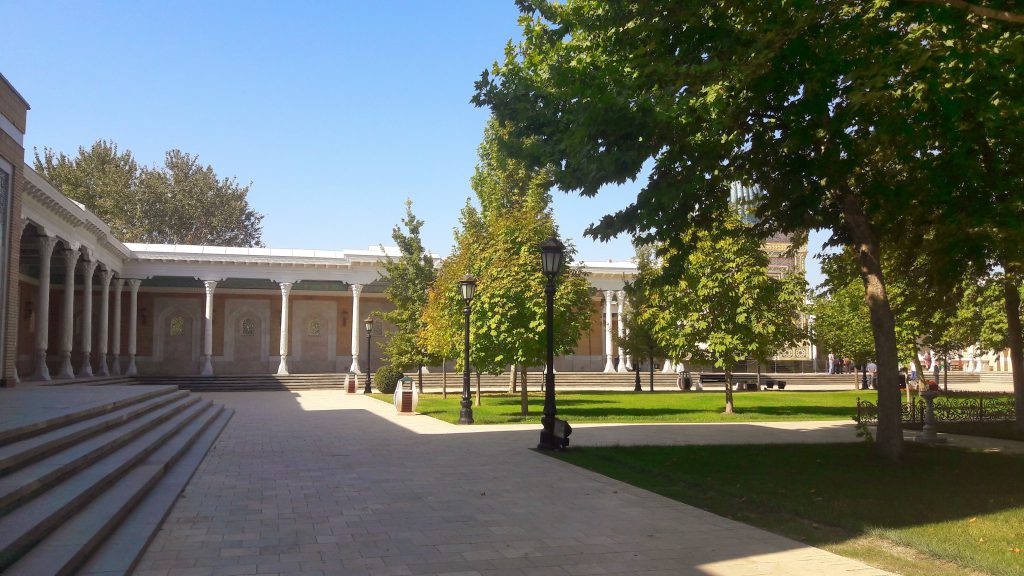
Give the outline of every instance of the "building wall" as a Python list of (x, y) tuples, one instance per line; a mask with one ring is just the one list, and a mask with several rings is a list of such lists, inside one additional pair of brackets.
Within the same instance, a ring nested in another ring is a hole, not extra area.
[[(0, 157), (12, 167), (11, 190), (10, 203), (8, 207), (9, 219), (4, 231), (8, 252), (4, 254), (7, 292), (3, 304), (3, 313), (5, 317), (5, 332), (3, 340), (3, 361), (0, 367), (0, 385), (13, 386), (17, 379), (16, 365), (18, 340), (19, 262), (21, 231), (21, 205), (23, 189), (24, 149), (22, 145), (4, 130), (0, 130)], [(20, 133), (24, 134), (26, 128), (28, 104), (0, 74), (0, 115)]]

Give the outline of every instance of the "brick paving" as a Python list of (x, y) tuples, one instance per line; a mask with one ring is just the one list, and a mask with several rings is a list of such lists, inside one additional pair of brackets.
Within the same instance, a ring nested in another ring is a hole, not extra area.
[[(536, 444), (538, 426), (458, 427), (421, 416), (397, 416), (388, 404), (331, 390), (299, 393), (261, 392), (203, 395), (236, 409), (236, 414), (170, 514), (136, 570), (138, 576), (194, 576), (248, 574), (355, 575), (541, 576), (552, 575), (760, 575), (887, 574), (865, 565), (644, 491), (547, 457), (527, 449)], [(854, 438), (848, 424), (777, 423), (768, 425), (581, 426), (573, 433), (574, 444), (608, 444), (740, 442), (834, 441)]]

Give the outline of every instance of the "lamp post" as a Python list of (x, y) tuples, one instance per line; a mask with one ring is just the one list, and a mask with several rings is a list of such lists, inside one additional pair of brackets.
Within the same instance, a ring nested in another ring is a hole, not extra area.
[(475, 293), (476, 281), (471, 275), (467, 275), (459, 283), (459, 287), (464, 304), (463, 312), (465, 321), (464, 340), (463, 390), (460, 414), (458, 423), (468, 425), (474, 422), (473, 418), (470, 385), (470, 303)]
[(370, 345), (373, 325), (373, 321), (372, 317), (367, 317), (364, 321), (364, 325), (366, 333), (367, 342), (366, 351), (366, 376), (364, 392), (366, 394), (372, 394), (371, 379), (371, 363), (370, 365), (371, 350)]
[(546, 305), (545, 325), (546, 335), (546, 361), (547, 369), (545, 375), (545, 397), (540, 438), (538, 449), (545, 450), (557, 450), (568, 444), (567, 436), (570, 429), (567, 424), (563, 423), (560, 436), (556, 436), (555, 376), (553, 367), (554, 353), (554, 310), (555, 278), (559, 274), (563, 261), (565, 246), (553, 235), (540, 244), (542, 270), (547, 279), (545, 287)]

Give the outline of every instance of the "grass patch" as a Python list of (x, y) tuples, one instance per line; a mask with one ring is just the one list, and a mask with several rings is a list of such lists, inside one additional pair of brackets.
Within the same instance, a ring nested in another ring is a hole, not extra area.
[(896, 465), (880, 460), (863, 444), (832, 445), (775, 445), (577, 448), (556, 456), (563, 460), (695, 506), (909, 576), (987, 574), (1003, 576), (1024, 576), (1024, 458), (937, 448), (908, 444), (904, 464)]
[[(849, 420), (856, 414), (856, 397), (864, 395), (855, 391), (834, 391), (808, 392), (786, 391), (738, 392), (734, 394), (735, 415), (723, 415), (724, 392), (599, 392), (571, 393), (558, 393), (557, 406), (559, 416), (573, 423), (587, 422), (600, 423), (685, 423), (814, 420)], [(542, 413), (544, 396), (537, 391), (529, 396), (529, 416), (520, 415), (520, 394), (484, 394), (481, 407), (473, 406), (474, 421), (479, 424), (537, 423)], [(460, 393), (449, 393), (448, 399), (443, 399), (440, 394), (421, 394), (417, 412), (453, 423), (458, 421)], [(390, 395), (374, 394), (376, 398), (390, 402)]]

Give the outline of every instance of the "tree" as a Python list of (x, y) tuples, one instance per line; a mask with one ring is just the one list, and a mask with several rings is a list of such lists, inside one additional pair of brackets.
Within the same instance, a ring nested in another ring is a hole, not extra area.
[[(972, 217), (992, 205), (982, 186), (952, 186), (963, 181), (981, 182), (984, 146), (961, 136), (965, 127), (1004, 144), (988, 155), (1019, 167), (1020, 126), (1021, 76), (1006, 72), (1022, 67), (1021, 29), (990, 20), (983, 26), (951, 7), (878, 0), (871, 2), (800, 2), (782, 11), (774, 1), (750, 0), (697, 4), (652, 2), (614, 3), (580, 0), (559, 4), (540, 0), (521, 2), (524, 41), (507, 49), (505, 60), (481, 77), (474, 100), (511, 125), (515, 154), (553, 168), (553, 181), (564, 190), (594, 196), (604, 184), (635, 178), (651, 166), (647, 183), (633, 204), (603, 219), (588, 232), (603, 239), (624, 232), (672, 247), (669, 269), (679, 276), (689, 250), (682, 231), (711, 225), (706, 215), (725, 205), (729, 182), (756, 184), (765, 192), (756, 209), (761, 234), (830, 228), (833, 242), (855, 252), (868, 306), (879, 369), (879, 421), (875, 447), (884, 457), (900, 459), (902, 447), (897, 379), (897, 336), (882, 264), (883, 247), (900, 233), (952, 218), (967, 206)], [(999, 218), (1020, 221), (1018, 212), (1010, 210)]]
[[(479, 152), (480, 159), (471, 183), (480, 204), (479, 211), (467, 202), (461, 218), (462, 229), (457, 231), (452, 256), (442, 262), (423, 316), (424, 340), (433, 354), (458, 357), (461, 370), (462, 326), (462, 304), (457, 285), (466, 274), (476, 277), (477, 287), (471, 311), (471, 361), (478, 371), (501, 374), (510, 364), (535, 365), (544, 363), (545, 278), (540, 267), (539, 243), (557, 232), (550, 206), (549, 179), (544, 171), (528, 170), (523, 163), (512, 160), (498, 148), (498, 134), (503, 128), (493, 121), (488, 124)], [(558, 276), (555, 302), (556, 354), (571, 352), (587, 325), (591, 304), (587, 282), (582, 270), (573, 266), (574, 250), (568, 241), (563, 273)], [(523, 385), (523, 411), (527, 391)]]
[(653, 323), (655, 338), (670, 357), (705, 362), (723, 371), (726, 377), (725, 414), (734, 413), (731, 368), (737, 363), (750, 357), (764, 363), (771, 356), (801, 340), (804, 336), (799, 323), (805, 289), (803, 279), (794, 276), (778, 279), (768, 275), (768, 257), (757, 238), (732, 210), (711, 215), (718, 224), (711, 230), (693, 229), (685, 241), (694, 247), (688, 253), (684, 270), (678, 283), (668, 284), (655, 292), (655, 305), (647, 309), (646, 320)]
[(392, 237), (400, 252), (398, 259), (389, 258), (384, 263), (381, 278), (386, 285), (385, 294), (394, 306), (392, 310), (378, 313), (379, 317), (390, 324), (394, 329), (389, 339), (381, 346), (388, 363), (403, 370), (417, 368), (430, 361), (424, 352), (424, 347), (420, 340), (423, 310), (427, 302), (427, 292), (434, 281), (435, 271), (433, 258), (423, 247), (420, 231), (424, 223), (413, 214), (411, 200), (406, 200), (406, 214), (402, 222), (405, 232), (398, 225), (393, 228)]
[(654, 324), (658, 311), (655, 307), (656, 294), (659, 287), (657, 283), (660, 276), (653, 247), (637, 245), (636, 253), (637, 272), (633, 279), (625, 284), (624, 290), (628, 304), (628, 312), (623, 319), (623, 335), (619, 339), (619, 347), (634, 358), (634, 366), (638, 373), (641, 361), (645, 357), (649, 360), (650, 378), (650, 386), (653, 391), (655, 357), (664, 353), (656, 337)]
[(838, 289), (815, 297), (811, 310), (814, 317), (813, 333), (815, 342), (820, 350), (825, 350), (839, 357), (849, 357), (859, 365), (863, 365), (874, 356), (874, 345), (871, 329), (869, 312), (863, 297), (863, 288), (859, 281), (853, 281)]
[(196, 156), (176, 150), (166, 152), (163, 167), (139, 167), (129, 151), (120, 152), (114, 142), (99, 140), (88, 149), (80, 146), (77, 157), (72, 158), (45, 147), (42, 155), (35, 151), (35, 169), (65, 195), (81, 203), (108, 224), (116, 237), (127, 242), (212, 245), (221, 246), (260, 246), (262, 215), (250, 208), (247, 198), (249, 186), (240, 186), (234, 178), (220, 178), (210, 165), (203, 166)]

